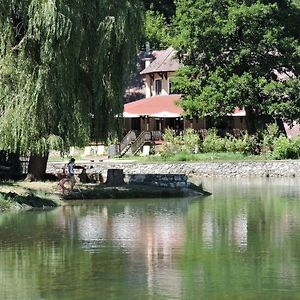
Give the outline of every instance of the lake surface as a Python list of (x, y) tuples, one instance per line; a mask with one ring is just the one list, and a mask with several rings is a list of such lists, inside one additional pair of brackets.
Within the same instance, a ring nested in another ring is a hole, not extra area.
[(275, 299), (300, 299), (300, 179), (271, 179), (235, 179), (219, 180), (204, 179), (203, 184), (205, 189), (212, 192), (212, 196), (201, 198), (91, 201), (87, 202), (73, 202), (69, 205), (51, 210), (0, 214), (0, 299), (74, 299)]

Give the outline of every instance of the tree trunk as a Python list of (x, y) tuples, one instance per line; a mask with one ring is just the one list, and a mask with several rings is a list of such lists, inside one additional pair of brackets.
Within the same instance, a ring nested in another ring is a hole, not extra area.
[(26, 180), (31, 181), (41, 180), (45, 179), (47, 163), (49, 154), (44, 155), (46, 156), (36, 155), (31, 155), (30, 158), (28, 168), (28, 173), (26, 179)]
[(287, 135), (284, 125), (283, 120), (280, 118), (275, 118), (276, 123), (279, 129), (280, 133), (284, 134), (286, 137)]
[(255, 112), (253, 111), (252, 107), (245, 107), (246, 115), (245, 119), (246, 123), (246, 128), (249, 134), (252, 135), (257, 133), (256, 121), (257, 117)]
[(8, 156), (8, 162), (10, 166), (11, 164), (11, 171), (15, 174), (17, 174), (21, 173), (22, 169), (20, 159), (20, 155), (17, 153), (9, 153)]
[(121, 186), (125, 184), (124, 179), (123, 169), (108, 169), (107, 174), (107, 179), (105, 183), (105, 184), (109, 186)]

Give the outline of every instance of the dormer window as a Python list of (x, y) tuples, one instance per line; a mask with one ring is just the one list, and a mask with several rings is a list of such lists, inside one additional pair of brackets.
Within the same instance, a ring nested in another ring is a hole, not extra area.
[(160, 79), (156, 79), (155, 82), (155, 87), (154, 85), (155, 89), (155, 93), (156, 95), (160, 95), (162, 92), (162, 80)]

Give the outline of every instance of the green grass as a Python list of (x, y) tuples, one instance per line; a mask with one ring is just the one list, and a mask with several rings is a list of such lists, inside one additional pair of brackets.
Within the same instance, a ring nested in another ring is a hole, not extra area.
[(202, 161), (225, 160), (265, 160), (267, 156), (259, 155), (248, 155), (241, 153), (226, 152), (206, 153), (200, 153), (196, 154), (180, 152), (173, 155), (168, 155), (162, 156), (152, 155), (144, 157), (138, 156), (125, 157), (128, 158), (126, 159), (130, 158), (145, 162), (152, 161), (166, 161), (164, 162), (171, 161)]
[(15, 193), (6, 193), (0, 192), (0, 212), (3, 211), (9, 210), (14, 204), (25, 205), (32, 207), (42, 208), (45, 207), (54, 207), (58, 206), (57, 203), (49, 199), (43, 198), (33, 195), (29, 195), (25, 196), (23, 195), (19, 195)]
[(8, 210), (11, 206), (13, 203), (12, 198), (11, 200), (8, 196), (7, 198), (6, 195), (0, 194), (0, 212), (3, 211)]
[(78, 155), (70, 156), (57, 156), (51, 155), (50, 157), (49, 155), (48, 161), (50, 162), (59, 161), (63, 162), (67, 162), (69, 161), (71, 157), (75, 158), (75, 160), (79, 160), (82, 159), (82, 156)]

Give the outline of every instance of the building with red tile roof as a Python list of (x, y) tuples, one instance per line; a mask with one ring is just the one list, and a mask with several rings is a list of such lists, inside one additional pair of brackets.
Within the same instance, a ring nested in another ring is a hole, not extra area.
[[(176, 52), (172, 47), (161, 51), (154, 51), (143, 59), (145, 68), (140, 71), (139, 75), (143, 77), (143, 92), (146, 96), (139, 100), (127, 103), (124, 105), (125, 131), (134, 130), (138, 131), (149, 130), (164, 130), (167, 126), (176, 130), (181, 130), (192, 127), (197, 130), (206, 129), (209, 125), (209, 117), (200, 119), (198, 118), (188, 119), (183, 117), (183, 110), (179, 104), (181, 95), (173, 94), (172, 85), (172, 78), (177, 70), (183, 65), (176, 56)], [(236, 108), (234, 112), (224, 119), (227, 127), (232, 129), (235, 128), (245, 129), (244, 118), (245, 114), (244, 110)]]

